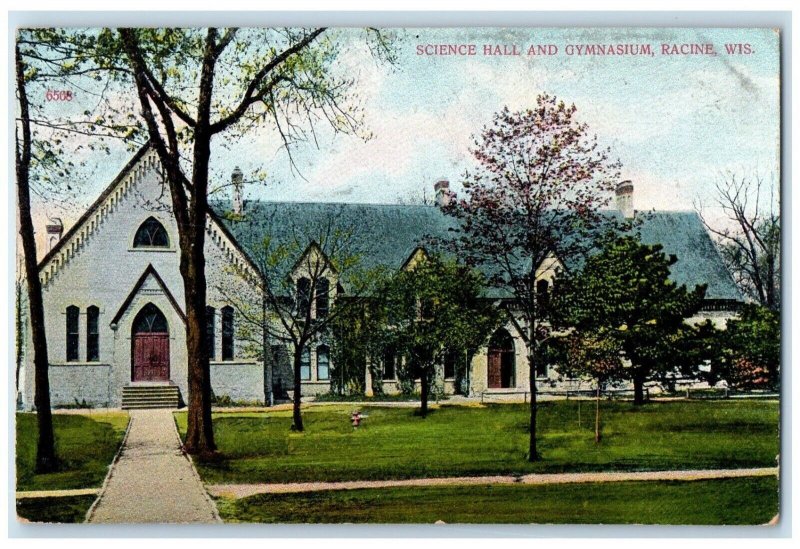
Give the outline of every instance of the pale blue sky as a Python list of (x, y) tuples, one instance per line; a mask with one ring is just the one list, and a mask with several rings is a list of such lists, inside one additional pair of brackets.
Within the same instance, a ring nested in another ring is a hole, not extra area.
[[(473, 163), (468, 151), (472, 137), (504, 104), (515, 110), (535, 105), (536, 94), (547, 92), (578, 106), (578, 115), (623, 164), (623, 178), (632, 179), (636, 188), (634, 202), (636, 209), (691, 209), (693, 200), (708, 198), (710, 185), (722, 170), (751, 171), (779, 175), (779, 54), (777, 33), (769, 29), (410, 29), (403, 32), (396, 69), (377, 66), (363, 48), (355, 44), (340, 60), (339, 70), (358, 76), (357, 93), (364, 106), (366, 127), (375, 137), (368, 141), (321, 131), (319, 147), (303, 146), (294, 153), (304, 178), (292, 174), (275, 132), (266, 131), (237, 142), (231, 150), (215, 147), (212, 173), (216, 181), (227, 180), (234, 165), (240, 166), (248, 178), (261, 169), (268, 173), (267, 184), (248, 186), (247, 197), (277, 200), (387, 202), (431, 191), (434, 180), (447, 177), (457, 190), (461, 173)], [(651, 44), (656, 53), (653, 57), (581, 57), (564, 55), (566, 44), (608, 44), (612, 43)], [(122, 149), (108, 157), (103, 153), (87, 160), (98, 167), (86, 183), (88, 204), (128, 159)], [(480, 54), (473, 57), (433, 57), (416, 55), (416, 44), (475, 43)], [(718, 56), (661, 56), (660, 43), (714, 43)], [(517, 44), (524, 54), (518, 57), (493, 57), (480, 55), (483, 44)], [(560, 49), (558, 56), (546, 57), (524, 55), (530, 44), (556, 44)], [(751, 43), (753, 55), (725, 55), (725, 43)]]

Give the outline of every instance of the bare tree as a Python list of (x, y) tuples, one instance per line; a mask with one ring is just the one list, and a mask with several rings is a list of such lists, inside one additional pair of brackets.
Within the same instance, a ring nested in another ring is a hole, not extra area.
[(57, 466), (51, 408), (48, 371), (49, 365), (44, 319), (44, 312), (41, 283), (38, 271), (36, 246), (30, 204), (30, 171), (32, 159), (32, 144), (30, 111), (25, 78), (26, 66), (19, 44), (15, 48), (16, 62), (16, 82), (19, 107), (19, 121), (16, 128), (16, 159), (17, 196), (19, 216), (19, 233), (21, 237), (24, 254), (25, 277), (27, 281), (29, 310), (33, 339), (35, 390), (34, 400), (37, 412), (38, 437), (37, 442), (36, 471), (41, 473), (54, 471)]
[[(336, 76), (331, 68), (340, 49), (324, 28), (304, 29), (208, 29), (119, 29), (119, 45), (133, 74), (142, 114), (150, 139), (160, 159), (169, 188), (179, 235), (180, 271), (184, 282), (189, 370), (188, 422), (185, 449), (191, 453), (207, 453), (216, 451), (211, 418), (211, 390), (209, 364), (205, 341), (206, 276), (204, 250), (206, 217), (208, 213), (209, 173), (212, 139), (220, 134), (241, 135), (253, 128), (272, 126), (278, 133), (293, 165), (291, 147), (301, 141), (316, 140), (315, 125), (322, 123), (340, 133), (357, 133), (361, 124), (360, 114), (350, 101), (353, 78)], [(387, 43), (378, 31), (367, 30), (368, 41), (380, 57), (387, 59)]]
[(272, 340), (291, 347), (293, 362), (293, 431), (304, 431), (301, 408), (302, 366), (310, 345), (315, 342), (324, 343), (324, 337), (332, 323), (352, 307), (358, 306), (368, 297), (380, 278), (379, 270), (362, 269), (361, 259), (367, 251), (361, 243), (369, 241), (363, 237), (364, 225), (359, 220), (344, 221), (341, 208), (318, 219), (295, 219), (291, 216), (277, 216), (275, 210), (232, 216), (232, 223), (252, 226), (248, 229), (234, 228), (240, 235), (239, 240), (248, 252), (249, 264), (241, 267), (233, 265), (230, 269), (248, 289), (235, 288), (229, 283), (221, 283), (215, 287), (237, 311), (242, 332), (249, 341), (263, 346), (263, 360), (269, 360), (268, 344)]
[(700, 202), (696, 202), (695, 207), (709, 232), (716, 237), (720, 252), (735, 281), (745, 295), (761, 305), (772, 310), (780, 309), (780, 249), (781, 237), (780, 216), (775, 194), (776, 188), (761, 175), (757, 173), (748, 176), (730, 173), (722, 175), (715, 185), (714, 205), (722, 211), (728, 223), (718, 224), (711, 221)]
[[(76, 172), (83, 164), (77, 157), (83, 148), (109, 150), (104, 140), (111, 138), (121, 139), (133, 145), (138, 135), (126, 121), (120, 121), (113, 125), (106, 123), (108, 113), (120, 113), (125, 109), (116, 101), (110, 101), (107, 86), (92, 90), (81, 84), (95, 79), (100, 69), (96, 66), (86, 67), (81, 59), (85, 59), (83, 33), (74, 35), (75, 40), (68, 40), (69, 31), (62, 29), (20, 29), (15, 46), (15, 79), (18, 108), (16, 120), (16, 178), (20, 241), (23, 252), (23, 277), (18, 283), (18, 302), (22, 302), (20, 293), (22, 280), (27, 287), (27, 320), (20, 317), (25, 313), (18, 305), (17, 332), (18, 353), (24, 345), (22, 323), (26, 321), (30, 327), (34, 372), (34, 403), (37, 413), (38, 438), (36, 464), (36, 472), (51, 472), (57, 468), (49, 386), (49, 361), (45, 328), (45, 316), (32, 211), (32, 197), (56, 203), (61, 208), (74, 206), (81, 187), (74, 184)], [(73, 89), (91, 97), (95, 109), (76, 114), (67, 109), (53, 110), (47, 99), (53, 92), (47, 88), (54, 85), (59, 86), (60, 98), (72, 100)], [(101, 71), (114, 71), (118, 68), (107, 64)], [(21, 365), (21, 353), (17, 365), (17, 379)]]

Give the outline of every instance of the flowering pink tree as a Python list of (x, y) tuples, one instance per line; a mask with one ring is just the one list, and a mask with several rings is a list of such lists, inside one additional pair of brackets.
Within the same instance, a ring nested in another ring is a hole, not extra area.
[(604, 220), (597, 210), (607, 204), (618, 181), (620, 164), (609, 160), (610, 151), (599, 146), (595, 136), (589, 136), (587, 125), (575, 120), (576, 106), (568, 106), (550, 95), (539, 95), (535, 108), (513, 113), (506, 108), (495, 114), (492, 123), (483, 129), (471, 152), (477, 161), (475, 169), (466, 173), (464, 183), (466, 198), (451, 201), (444, 211), (461, 221), (450, 246), (469, 263), (484, 266), (493, 285), (506, 290), (514, 316), (519, 320), (520, 332), (527, 348), (531, 392), (529, 461), (538, 460), (536, 442), (536, 359), (538, 347), (547, 336), (544, 305), (537, 294), (536, 271), (550, 252), (562, 260), (583, 250), (587, 241), (584, 233), (596, 230)]

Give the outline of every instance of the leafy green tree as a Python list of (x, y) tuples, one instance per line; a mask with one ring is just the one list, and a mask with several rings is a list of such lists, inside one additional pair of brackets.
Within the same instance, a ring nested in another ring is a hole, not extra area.
[[(332, 391), (340, 395), (356, 393), (363, 395), (365, 390), (371, 389), (374, 394), (382, 394), (383, 390), (382, 380), (383, 376), (382, 362), (384, 349), (381, 339), (386, 321), (380, 295), (372, 295), (357, 304), (352, 304), (332, 321), (330, 332), (331, 337), (330, 342), (332, 363), (331, 384)], [(383, 287), (387, 273), (373, 273), (376, 278), (375, 287)], [(366, 370), (370, 371), (371, 387), (366, 387)]]
[(483, 275), (469, 267), (438, 255), (426, 255), (414, 264), (397, 272), (383, 289), (380, 296), (386, 323), (379, 339), (386, 348), (390, 347), (406, 360), (406, 366), (411, 379), (421, 379), (421, 398), (420, 416), (425, 417), (428, 411), (428, 401), (437, 366), (442, 363), (446, 353), (461, 354), (471, 352), (484, 345), (502, 318), (494, 303), (483, 298), (485, 283)]
[(571, 326), (578, 330), (606, 333), (619, 342), (629, 363), (623, 375), (634, 384), (634, 403), (640, 406), (644, 401), (644, 382), (654, 378), (664, 378), (685, 364), (686, 354), (680, 352), (687, 328), (684, 321), (699, 310), (705, 295), (705, 286), (697, 286), (691, 291), (684, 286), (679, 286), (669, 278), (670, 268), (678, 258), (664, 254), (661, 246), (644, 244), (635, 236), (610, 233), (601, 239), (599, 252), (587, 258), (582, 269), (564, 274), (554, 289), (552, 313), (556, 325)]
[(726, 329), (722, 335), (723, 361), (718, 375), (734, 387), (750, 389), (756, 388), (776, 389), (780, 387), (780, 359), (781, 343), (780, 314), (772, 309), (754, 304), (747, 304), (741, 310), (738, 318), (728, 320)]

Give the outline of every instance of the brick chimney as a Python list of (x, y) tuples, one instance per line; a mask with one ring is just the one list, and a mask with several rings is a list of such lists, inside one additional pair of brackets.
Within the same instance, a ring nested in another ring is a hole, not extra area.
[(630, 180), (626, 180), (619, 183), (616, 188), (616, 204), (618, 209), (626, 219), (632, 219), (635, 214), (633, 207), (633, 192), (634, 188), (632, 183)]
[(46, 226), (47, 238), (47, 251), (50, 252), (60, 240), (63, 234), (64, 229), (62, 220), (59, 218), (49, 218)]
[(233, 213), (241, 215), (243, 212), (243, 173), (238, 166), (233, 169), (231, 177), (233, 188), (232, 209)]
[(450, 202), (452, 198), (452, 194), (449, 188), (449, 181), (445, 179), (440, 179), (434, 184), (435, 198), (435, 203), (439, 208), (447, 206)]

